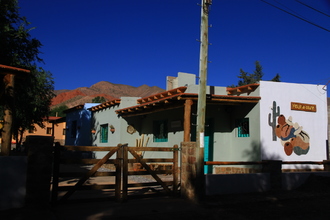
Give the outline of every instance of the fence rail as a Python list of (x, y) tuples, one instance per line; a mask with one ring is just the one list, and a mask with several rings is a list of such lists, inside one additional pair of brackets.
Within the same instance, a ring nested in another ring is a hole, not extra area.
[[(271, 162), (267, 160), (268, 161), (208, 161), (204, 162), (204, 165), (261, 165), (268, 164)], [(279, 161), (283, 164), (308, 164), (321, 165), (325, 165), (330, 164), (330, 162), (329, 160), (325, 160), (323, 161)], [(274, 161), (278, 161), (280, 160), (276, 160)]]
[(271, 160), (266, 160), (262, 161), (208, 161), (204, 162), (204, 165), (208, 165), (211, 166), (215, 165), (219, 166), (238, 165), (256, 165), (261, 166), (261, 172), (269, 172), (271, 167), (272, 172), (280, 172), (287, 171), (286, 169), (282, 170), (282, 165), (319, 165), (319, 166), (323, 165), (323, 170), (317, 169), (315, 170), (322, 171), (330, 171), (330, 160), (316, 161), (291, 161)]

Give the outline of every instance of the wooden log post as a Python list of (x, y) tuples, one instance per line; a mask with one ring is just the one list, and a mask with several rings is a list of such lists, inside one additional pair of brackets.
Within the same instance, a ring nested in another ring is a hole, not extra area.
[(52, 186), (51, 203), (52, 205), (56, 205), (57, 204), (58, 196), (58, 186), (59, 182), (60, 164), (61, 146), (59, 142), (56, 142), (55, 145), (54, 149), (53, 170), (53, 177)]
[(188, 142), (190, 141), (191, 125), (191, 106), (193, 105), (193, 101), (190, 99), (189, 99), (185, 101), (184, 112), (184, 142)]
[(330, 172), (330, 160), (323, 160), (324, 171)]
[(6, 74), (4, 78), (4, 82), (5, 86), (4, 90), (4, 96), (2, 97), (4, 100), (4, 110), (2, 136), (1, 151), (1, 155), (4, 156), (9, 156), (10, 154), (11, 149), (12, 133), (13, 113), (14, 99), (14, 75), (12, 74)]
[(54, 137), (50, 136), (27, 136), (26, 140), (26, 144), (28, 147), (28, 162), (27, 169), (26, 190), (26, 194), (25, 201), (27, 206), (38, 207), (48, 207), (50, 202), (50, 184), (52, 173), (52, 167), (53, 157), (52, 153), (53, 151), (53, 147)]
[(123, 150), (123, 177), (122, 194), (122, 201), (127, 201), (128, 191), (128, 146), (129, 145), (125, 144), (122, 146)]
[(173, 171), (172, 170), (173, 174), (173, 195), (176, 195), (178, 191), (178, 175), (179, 171), (178, 164), (178, 156), (179, 152), (178, 152), (179, 150), (178, 145), (174, 145), (173, 150), (173, 169), (172, 167)]
[(2, 132), (1, 136), (2, 136), (1, 150), (0, 155), (6, 156), (10, 155), (11, 148), (12, 132), (12, 126), (14, 115), (14, 110), (13, 112), (14, 104), (14, 99), (15, 101), (14, 92), (15, 78), (19, 77), (23, 77), (30, 72), (29, 70), (8, 66), (0, 64), (0, 74), (4, 76), (2, 82), (4, 86), (0, 88), (0, 98), (3, 103), (4, 112)]
[(118, 147), (120, 147), (117, 152), (116, 162), (115, 167), (116, 165), (115, 190), (115, 195), (116, 201), (120, 202), (122, 198), (121, 194), (122, 186), (122, 176), (123, 158), (123, 149), (120, 144)]

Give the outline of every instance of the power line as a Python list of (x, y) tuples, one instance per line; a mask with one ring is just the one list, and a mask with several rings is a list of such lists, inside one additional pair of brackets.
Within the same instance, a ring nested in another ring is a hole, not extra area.
[(302, 15), (291, 9), (282, 3), (278, 2), (280, 1), (275, 0), (275, 2), (281, 5), (295, 14), (307, 20), (308, 19), (302, 16)]
[(286, 13), (295, 17), (308, 23), (315, 26), (328, 32), (330, 32), (330, 30), (321, 26), (310, 21), (294, 14), (283, 9), (279, 7), (264, 0), (260, 0), (263, 2), (272, 6), (273, 7), (274, 7)]
[(307, 4), (302, 2), (298, 0), (294, 0), (297, 2), (307, 7), (320, 13), (328, 17), (330, 17), (330, 15), (327, 14), (317, 9), (316, 9), (313, 7), (309, 5), (307, 5)]

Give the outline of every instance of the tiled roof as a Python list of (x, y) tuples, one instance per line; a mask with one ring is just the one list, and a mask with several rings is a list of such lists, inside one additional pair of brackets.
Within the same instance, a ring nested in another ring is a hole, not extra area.
[(83, 109), (84, 108), (84, 104), (80, 104), (82, 105), (78, 105), (68, 109), (67, 109), (62, 112), (66, 113), (76, 110)]
[(146, 97), (142, 98), (137, 100), (138, 104), (142, 104), (155, 101), (159, 101), (163, 99), (165, 99), (169, 97), (178, 95), (182, 94), (186, 91), (187, 87), (179, 87), (177, 88), (163, 92)]
[(227, 94), (230, 95), (240, 95), (244, 93), (247, 93), (248, 94), (254, 91), (255, 91), (255, 89), (260, 85), (257, 83), (253, 84), (245, 85), (239, 87), (231, 88), (228, 87), (227, 90)]
[(138, 105), (122, 109), (116, 111), (117, 114), (124, 114), (136, 111), (141, 111), (141, 110), (149, 108), (158, 104), (166, 104), (170, 103), (171, 100), (179, 100), (179, 97), (183, 94), (187, 87), (181, 87), (174, 89), (170, 90), (160, 93), (143, 98), (137, 100)]
[(103, 109), (109, 107), (120, 104), (121, 100), (122, 99), (114, 99), (109, 101), (108, 101), (92, 107), (89, 109), (92, 111), (98, 111)]

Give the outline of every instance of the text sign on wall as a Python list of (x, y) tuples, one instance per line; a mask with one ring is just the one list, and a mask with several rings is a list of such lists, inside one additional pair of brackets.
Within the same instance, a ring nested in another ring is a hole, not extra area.
[(316, 112), (316, 105), (312, 104), (308, 104), (302, 103), (291, 102), (291, 110), (305, 111), (312, 112)]

